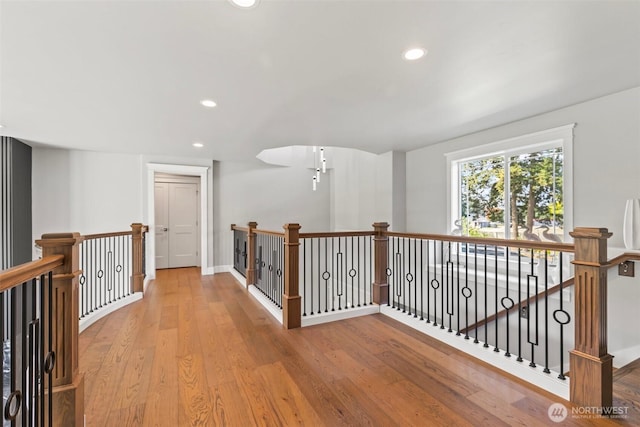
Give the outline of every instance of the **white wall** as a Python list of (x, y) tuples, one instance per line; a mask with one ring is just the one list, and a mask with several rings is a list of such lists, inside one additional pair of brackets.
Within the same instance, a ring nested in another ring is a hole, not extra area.
[(38, 239), (43, 233), (76, 231), (82, 234), (130, 230), (130, 223), (142, 221), (142, 210), (139, 156), (34, 147), (33, 152), (33, 171), (32, 176), (33, 198), (33, 237)]
[(280, 167), (267, 165), (257, 160), (245, 163), (231, 162), (214, 162), (213, 172), (214, 228), (214, 265), (232, 265), (233, 236), (229, 226), (233, 223), (244, 227), (250, 221), (256, 221), (260, 229), (282, 231), (285, 223), (299, 223), (302, 227), (301, 232), (325, 231), (329, 229), (329, 198), (330, 174), (324, 174), (322, 183), (317, 187), (317, 191), (312, 191), (311, 178), (312, 171), (303, 167)]
[(33, 240), (39, 239), (44, 233), (67, 232), (72, 230), (70, 222), (71, 199), (70, 190), (70, 152), (66, 150), (39, 148), (33, 147), (32, 152), (32, 217)]
[[(622, 223), (626, 198), (640, 198), (640, 87), (561, 109), (492, 129), (487, 130), (413, 151), (407, 154), (407, 229), (414, 232), (447, 233), (447, 198), (445, 153), (480, 145), (575, 122), (573, 151), (574, 185), (573, 192), (574, 226), (607, 227), (613, 234), (608, 246), (622, 247)], [(618, 278), (617, 273), (609, 272), (609, 347), (612, 354), (637, 346), (640, 352), (640, 330), (632, 326), (636, 324), (635, 308), (640, 300), (640, 275), (634, 279)]]
[(509, 124), (413, 151), (407, 154), (407, 228), (412, 231), (446, 233), (446, 202), (447, 198), (445, 153), (455, 151), (575, 122), (574, 137), (574, 216), (573, 220), (574, 226), (586, 226), (607, 227), (614, 235), (609, 243), (614, 246), (622, 246), (622, 220), (626, 198), (640, 198), (640, 87), (622, 92)]
[(365, 230), (372, 229), (371, 225), (376, 221), (376, 211), (375, 207), (377, 155), (359, 150), (343, 149), (335, 152), (336, 156), (331, 159), (331, 188), (330, 195), (331, 199), (330, 226), (330, 231)]

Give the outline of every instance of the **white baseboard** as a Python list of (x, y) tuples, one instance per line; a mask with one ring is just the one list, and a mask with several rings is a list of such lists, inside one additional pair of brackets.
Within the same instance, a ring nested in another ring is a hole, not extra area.
[(228, 272), (235, 271), (232, 265), (219, 265), (221, 266), (216, 266), (212, 267), (213, 274), (223, 273)]
[(145, 276), (143, 283), (143, 294), (146, 293), (147, 288), (149, 284), (153, 279), (151, 277), (147, 276)]
[(613, 361), (613, 368), (621, 368), (634, 361), (640, 358), (640, 345), (632, 347), (615, 351), (615, 352), (610, 351), (610, 354), (614, 356)]
[(338, 311), (322, 313), (302, 317), (302, 327), (305, 327), (320, 324), (341, 320), (373, 314), (380, 313), (380, 306), (376, 305), (368, 305), (366, 306), (346, 309)]
[(97, 310), (85, 317), (79, 320), (79, 332), (82, 332), (94, 323), (100, 319), (106, 316), (123, 307), (140, 300), (144, 297), (142, 292), (137, 292), (133, 294), (128, 296)]
[(211, 275), (215, 274), (215, 267), (204, 267), (202, 268), (201, 269), (201, 274), (204, 275)]
[(258, 300), (261, 304), (278, 322), (282, 324), (282, 309), (280, 309), (262, 293), (259, 289), (254, 286), (249, 286), (248, 290), (251, 295)]
[(400, 312), (389, 306), (384, 305), (380, 307), (380, 312), (436, 339), (477, 358), (491, 365), (552, 393), (564, 399), (569, 401), (570, 379), (561, 380), (557, 378), (557, 374), (547, 374), (543, 372), (543, 367), (539, 366), (535, 368), (529, 367), (527, 362), (517, 362), (515, 357), (505, 357), (503, 351), (495, 352), (492, 347), (485, 348), (482, 343), (473, 344), (473, 340), (468, 340), (449, 332), (445, 329), (441, 329), (418, 319)]

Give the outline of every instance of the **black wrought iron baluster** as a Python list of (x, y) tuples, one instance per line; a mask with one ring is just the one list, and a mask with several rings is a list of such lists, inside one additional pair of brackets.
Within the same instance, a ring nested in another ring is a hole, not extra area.
[(390, 272), (392, 274), (388, 276), (391, 278), (391, 294), (390, 299), (392, 300), (391, 303), (392, 308), (396, 308), (396, 284), (395, 275), (397, 274), (396, 261), (396, 245), (397, 237), (391, 237), (392, 249), (389, 254), (390, 260), (389, 258)]
[(362, 236), (358, 236), (357, 239), (357, 270), (360, 274), (358, 276), (358, 284), (357, 288), (358, 290), (357, 297), (358, 295), (357, 302), (357, 307), (361, 307), (361, 295), (364, 291), (364, 283), (361, 278), (366, 277), (366, 272), (361, 267), (361, 252)]
[[(494, 274), (495, 278), (494, 282), (495, 284), (494, 291), (495, 295), (494, 300), (494, 311), (495, 319), (494, 323), (495, 341), (494, 352), (499, 352), (499, 334), (498, 328), (499, 324), (498, 313), (499, 286), (498, 279), (498, 265), (499, 253), (498, 246), (494, 245), (495, 260), (494, 261)], [(487, 315), (485, 312), (485, 316)]]
[[(530, 273), (527, 279), (527, 303), (528, 307), (527, 314), (527, 340), (530, 345), (531, 355), (530, 367), (536, 367), (535, 360), (535, 345), (537, 345), (538, 339), (538, 291), (538, 278), (534, 273), (535, 258), (533, 248), (530, 251)], [(534, 294), (535, 316), (536, 320), (533, 326), (535, 327), (535, 341), (532, 341), (531, 332), (531, 322), (532, 314), (530, 309), (532, 305), (528, 302), (531, 301), (531, 282), (532, 278), (534, 283)]]
[(420, 239), (420, 321), (424, 320), (424, 263), (424, 253), (423, 249), (424, 245), (424, 240)]
[(45, 275), (41, 275), (38, 291), (39, 295), (39, 313), (40, 323), (39, 348), (38, 357), (39, 375), (36, 376), (39, 378), (39, 399), (41, 403), (37, 412), (42, 423), (44, 426), (45, 416), (44, 410), (45, 408), (45, 384), (46, 380), (45, 375), (46, 374), (44, 365), (45, 357), (45, 334), (47, 334), (47, 325), (45, 319), (45, 310), (44, 306), (45, 298), (45, 291), (47, 284), (47, 279)]
[(0, 352), (2, 352), (2, 362), (0, 365), (0, 392), (4, 397), (4, 364), (7, 362), (4, 357), (4, 346), (5, 342), (8, 338), (7, 336), (6, 329), (8, 326), (7, 322), (5, 322), (5, 315), (9, 313), (5, 313), (5, 297), (6, 291), (4, 292), (0, 292)]
[(558, 378), (562, 380), (566, 379), (564, 372), (564, 326), (570, 322), (571, 318), (569, 314), (563, 309), (563, 280), (564, 282), (563, 273), (563, 253), (559, 251), (559, 279), (560, 285), (559, 289), (560, 293), (559, 304), (559, 309), (554, 314), (554, 320), (559, 323), (560, 331), (560, 371)]
[(460, 281), (460, 248), (459, 243), (455, 243), (454, 246), (456, 254), (456, 270), (457, 274), (456, 287), (456, 313), (457, 321), (456, 332), (456, 336), (461, 336), (460, 329), (460, 319), (461, 315), (460, 306), (460, 298), (461, 294)]
[[(307, 287), (307, 268), (306, 245), (307, 239), (302, 239), (303, 252), (302, 263), (303, 271), (302, 290), (303, 308), (302, 306), (303, 312), (303, 317), (307, 316), (306, 310), (308, 301), (307, 300), (307, 295), (306, 291)], [(312, 263), (312, 254), (311, 256), (310, 263)]]
[(474, 343), (479, 343), (478, 336), (478, 262), (477, 243), (474, 243), (474, 293), (473, 291), (474, 296), (474, 300), (475, 322), (474, 321), (475, 328), (474, 339)]
[(413, 254), (414, 252), (414, 258), (413, 267), (414, 267), (413, 274), (413, 280), (412, 280), (414, 288), (414, 318), (417, 318), (418, 304), (417, 279), (418, 275), (417, 274), (417, 246), (418, 239), (413, 239), (414, 249)]
[(430, 298), (431, 276), (431, 272), (430, 274), (431, 266), (430, 247), (429, 240), (425, 241), (426, 251), (426, 264), (427, 278), (426, 282), (427, 286), (426, 293), (426, 299), (427, 299), (426, 303), (427, 307), (426, 322), (429, 323), (431, 322), (430, 311), (431, 311), (430, 306)]
[(321, 272), (321, 239), (319, 238), (317, 239), (318, 259), (318, 287), (317, 285), (318, 291), (318, 308), (317, 312), (321, 314), (321, 279), (323, 272)]
[(465, 334), (464, 339), (469, 340), (469, 315), (468, 311), (469, 299), (471, 296), (471, 289), (469, 288), (468, 269), (468, 254), (470, 247), (468, 243), (464, 243), (465, 253), (465, 285), (462, 290), (462, 293), (465, 299)]
[(410, 239), (403, 238), (403, 261), (402, 266), (403, 302), (403, 312), (406, 312), (409, 316), (411, 313), (411, 284), (410, 277), (411, 255), (411, 250)]
[[(450, 240), (447, 244), (447, 257), (446, 264), (443, 259), (443, 266), (447, 265), (446, 266), (446, 312), (448, 316), (448, 332), (452, 332), (452, 317), (454, 313), (453, 306), (453, 292), (454, 272), (454, 268), (453, 264), (451, 260), (451, 244)], [(443, 315), (443, 321), (444, 319), (444, 313)]]
[(484, 271), (484, 310), (483, 314), (484, 318), (484, 342), (483, 347), (487, 348), (489, 347), (488, 340), (488, 317), (487, 319), (488, 313), (488, 284), (487, 279), (488, 281), (487, 271), (488, 273), (487, 264), (487, 246), (486, 243), (483, 247)]
[(510, 249), (509, 246), (505, 247), (505, 265), (506, 287), (506, 294), (505, 298), (502, 302), (502, 306), (506, 311), (506, 348), (505, 357), (511, 357), (510, 348), (510, 310), (513, 308), (514, 304), (513, 300), (510, 296), (510, 276), (509, 272), (510, 254)]
[[(369, 280), (367, 281), (365, 280), (369, 288), (369, 304), (373, 304), (373, 283), (374, 279), (373, 268), (374, 261), (372, 247), (373, 237), (369, 237), (367, 240), (369, 244), (369, 257), (367, 258), (369, 267)], [(387, 305), (389, 305), (389, 298), (387, 298)]]
[(437, 279), (437, 264), (438, 266), (437, 259), (437, 242), (435, 239), (433, 242), (434, 270), (434, 278), (431, 282), (431, 286), (433, 289), (433, 303), (434, 307), (433, 326), (436, 327), (438, 326), (437, 313), (438, 312), (437, 307), (437, 290), (440, 285)]
[(544, 313), (544, 337), (545, 359), (545, 366), (543, 370), (544, 373), (550, 373), (549, 364), (549, 345), (548, 314), (548, 281), (549, 277), (548, 272), (548, 259), (549, 251), (544, 249), (544, 300), (545, 306)]
[(30, 396), (33, 403), (30, 408), (29, 418), (34, 425), (39, 425), (38, 420), (39, 408), (40, 402), (38, 392), (38, 381), (40, 377), (40, 351), (39, 347), (40, 337), (40, 324), (37, 301), (38, 291), (38, 283), (42, 283), (44, 279), (44, 275), (40, 275), (39, 281), (33, 278), (31, 289), (31, 297), (32, 309), (31, 313), (29, 351), (30, 373), (29, 385), (30, 391)]
[[(445, 307), (445, 294), (446, 290), (445, 287), (448, 287), (448, 285), (445, 281), (445, 268), (449, 268), (448, 267), (445, 261), (444, 252), (444, 241), (440, 241), (440, 284), (442, 288), (441, 290), (440, 299), (441, 307), (440, 305), (441, 318), (440, 325), (440, 329), (445, 329), (444, 323), (446, 310)], [(447, 274), (448, 277), (448, 271)]]
[[(19, 413), (22, 399), (22, 391), (18, 389), (18, 377), (17, 379), (18, 369), (17, 333), (16, 329), (18, 324), (18, 304), (17, 300), (18, 292), (18, 287), (14, 287), (10, 291), (10, 360), (11, 372), (10, 376), (11, 380), (10, 393), (5, 404), (5, 419), (12, 419), (12, 425), (16, 424), (14, 420)], [(6, 417), (8, 411), (14, 417)], [(10, 411), (13, 406), (14, 410)], [(15, 402), (14, 406), (11, 402)]]
[[(332, 279), (331, 288), (332, 290), (334, 287), (335, 277), (336, 275), (335, 270), (335, 266), (332, 265), (333, 269), (333, 274), (329, 273), (329, 277), (325, 280), (325, 312), (328, 312), (328, 300), (329, 292), (328, 285), (328, 278)], [(329, 271), (329, 261), (333, 257), (329, 257), (328, 250), (328, 241), (325, 237), (325, 257), (326, 271)], [(334, 238), (331, 238), (331, 254), (335, 253), (334, 252)], [(333, 295), (333, 292), (330, 293)]]
[(396, 249), (394, 267), (394, 286), (396, 291), (395, 294), (397, 304), (397, 308), (398, 312), (402, 307), (404, 310), (404, 306), (401, 302), (401, 297), (403, 293), (403, 283), (402, 276), (403, 272), (402, 263), (402, 256), (401, 249), (403, 241), (399, 238), (396, 238), (396, 244), (397, 248)]
[(20, 285), (22, 297), (21, 306), (21, 341), (21, 379), (22, 405), (21, 412), (22, 426), (26, 426), (29, 412), (28, 406), (31, 391), (28, 387), (28, 378), (26, 374), (29, 363), (27, 359), (28, 355), (28, 339), (27, 335), (28, 331), (28, 311), (27, 306), (28, 294), (27, 290), (28, 282), (26, 282)]
[[(522, 353), (522, 320), (523, 316), (522, 295), (522, 249), (518, 247), (518, 347), (517, 362), (523, 362)], [(528, 311), (528, 306), (525, 306), (527, 309)]]
[[(341, 310), (342, 309), (342, 305), (343, 285), (346, 278), (344, 274), (344, 255), (342, 251), (341, 237), (338, 237), (338, 251), (335, 258), (335, 266), (336, 286), (332, 289), (334, 289), (334, 293), (332, 293), (332, 310), (330, 311), (335, 311), (335, 300), (337, 295), (338, 303), (338, 309)], [(333, 249), (331, 253), (335, 253)]]
[(355, 308), (354, 301), (355, 303), (354, 294), (354, 283), (355, 277), (357, 273), (355, 269), (354, 268), (354, 237), (353, 236), (348, 238), (351, 242), (351, 268), (349, 269), (349, 273), (348, 273), (351, 279), (351, 308)]

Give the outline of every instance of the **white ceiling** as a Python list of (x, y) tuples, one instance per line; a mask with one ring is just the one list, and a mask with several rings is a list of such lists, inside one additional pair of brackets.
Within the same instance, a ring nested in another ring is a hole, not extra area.
[[(0, 8), (0, 133), (35, 143), (79, 149), (179, 156), (200, 156), (222, 160), (252, 158), (263, 149), (289, 145), (319, 145), (352, 147), (378, 153), (393, 150), (409, 150), (640, 85), (640, 2), (524, 1), (498, 2), (470, 1), (356, 1), (264, 0), (254, 9), (242, 10), (224, 1), (1, 1)], [(401, 59), (402, 50), (415, 45), (426, 47), (429, 55), (411, 64)], [(203, 98), (213, 98), (219, 106), (207, 110), (198, 103)], [(198, 150), (190, 145), (198, 139), (206, 145)]]

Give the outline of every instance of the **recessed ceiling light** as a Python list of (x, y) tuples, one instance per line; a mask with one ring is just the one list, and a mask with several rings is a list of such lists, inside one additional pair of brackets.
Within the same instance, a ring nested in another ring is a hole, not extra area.
[(217, 105), (215, 101), (209, 99), (205, 99), (200, 102), (203, 106), (211, 108), (215, 107)]
[(419, 59), (423, 57), (427, 52), (425, 49), (421, 48), (411, 48), (413, 49), (406, 50), (403, 55), (404, 59), (411, 61)]
[(3, 128), (3, 125), (0, 124), (0, 128)]
[(197, 148), (201, 148), (205, 145), (203, 143), (199, 142), (194, 142), (192, 145)]
[(236, 6), (243, 8), (251, 8), (256, 6), (258, 2), (258, 0), (230, 0), (231, 3)]

